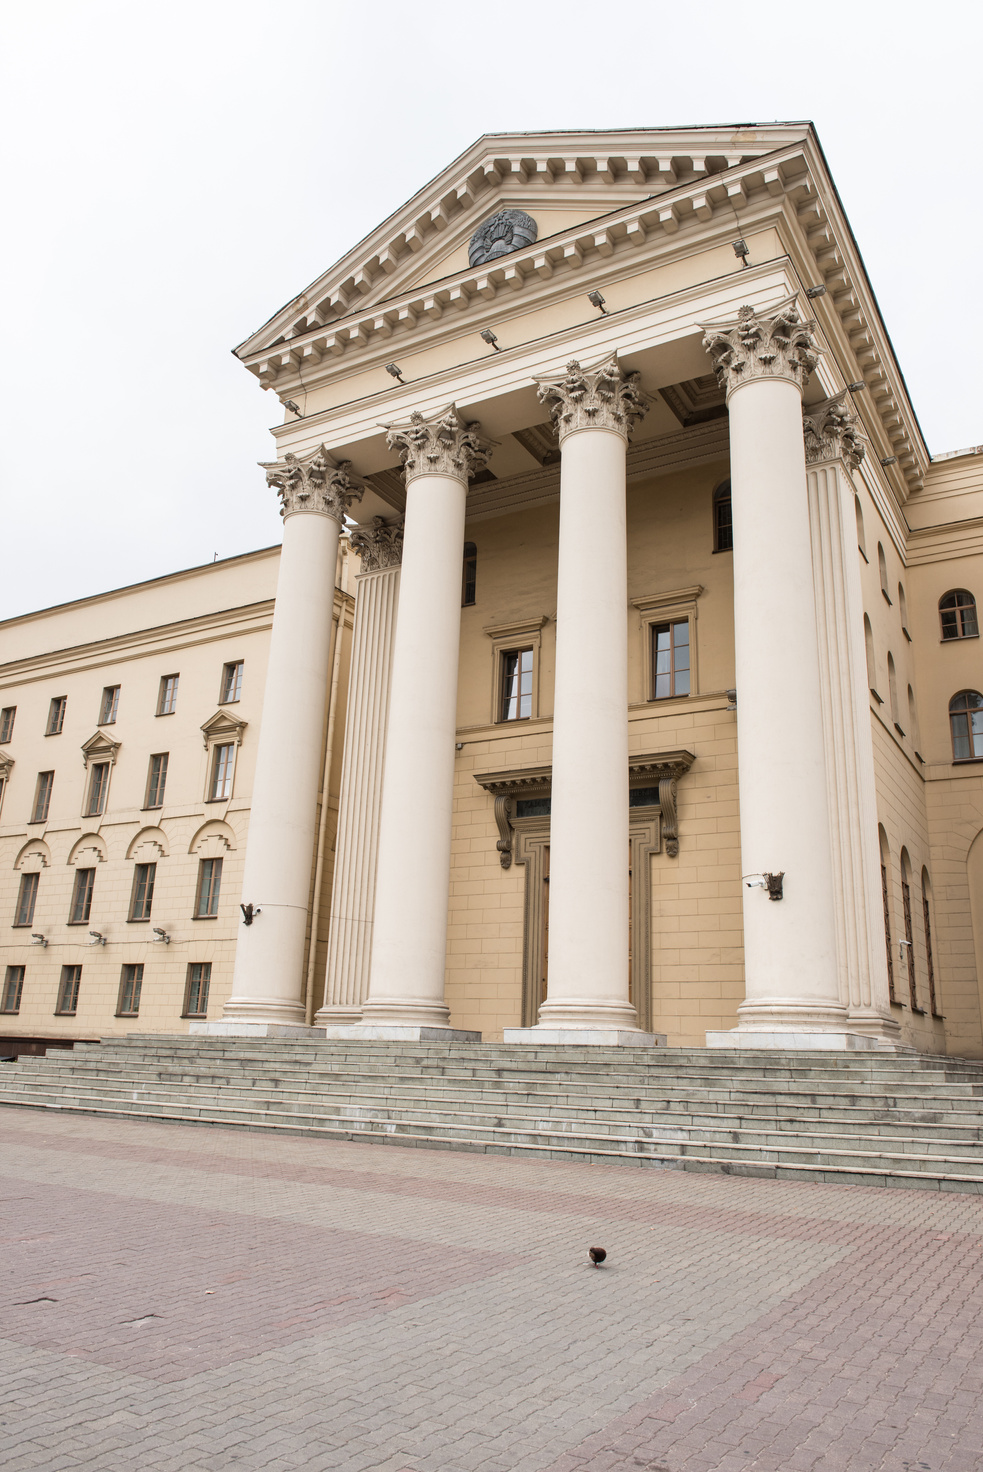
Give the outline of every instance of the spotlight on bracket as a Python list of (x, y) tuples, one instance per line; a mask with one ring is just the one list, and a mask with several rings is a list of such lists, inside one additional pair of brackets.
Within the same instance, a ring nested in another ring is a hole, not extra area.
[(741, 261), (743, 267), (750, 268), (750, 263), (748, 259), (749, 253), (749, 247), (742, 237), (732, 242), (732, 246), (735, 254)]
[(897, 456), (888, 456), (881, 458), (880, 462), (883, 467), (887, 467), (897, 464)]
[(97, 945), (106, 946), (106, 939), (100, 932), (90, 929), (89, 934), (92, 939), (87, 943), (90, 945)]
[(39, 945), (46, 948), (49, 942), (43, 933), (31, 933), (31, 945)]
[(588, 301), (604, 315), (609, 315), (605, 303), (605, 299), (599, 291), (593, 290), (588, 295)]
[(496, 335), (489, 329), (483, 329), (480, 334), (481, 339), (488, 345), (492, 347), (497, 352), (503, 351), (498, 345), (498, 341)]
[(390, 375), (402, 384), (405, 382), (401, 371), (398, 366), (393, 363), (387, 363), (384, 368)]
[(857, 381), (847, 385), (847, 391), (853, 394), (860, 392), (866, 389), (867, 385), (864, 381)]
[(163, 928), (153, 927), (153, 941), (156, 943), (170, 944), (170, 936)]
[(812, 299), (820, 298), (826, 294), (827, 288), (825, 284), (819, 284), (807, 289), (805, 294), (807, 298)]
[(298, 418), (302, 418), (303, 416), (301, 411), (294, 401), (288, 399), (283, 401), (285, 408), (295, 413)]

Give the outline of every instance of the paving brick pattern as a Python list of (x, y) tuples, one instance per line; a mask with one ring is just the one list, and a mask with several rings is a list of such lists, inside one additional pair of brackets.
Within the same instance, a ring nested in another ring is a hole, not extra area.
[[(796, 1183), (378, 1147), (226, 1130), (33, 1113), (0, 1109), (0, 1456), (6, 1472), (122, 1469), (348, 1472), (701, 1472), (978, 1472), (983, 1463), (983, 1207), (981, 1197)], [(609, 1249), (603, 1270), (588, 1266), (588, 1245)]]

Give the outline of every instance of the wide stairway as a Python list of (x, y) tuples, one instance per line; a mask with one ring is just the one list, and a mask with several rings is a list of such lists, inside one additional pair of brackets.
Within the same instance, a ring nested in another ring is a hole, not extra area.
[(133, 1119), (211, 1124), (307, 1134), (326, 1139), (793, 1179), (983, 1193), (983, 1064), (909, 1054), (737, 1052), (690, 1049), (535, 1048), (494, 1045), (249, 1040), (181, 1036), (141, 1036), (89, 1044), (0, 1066), (0, 1104)]

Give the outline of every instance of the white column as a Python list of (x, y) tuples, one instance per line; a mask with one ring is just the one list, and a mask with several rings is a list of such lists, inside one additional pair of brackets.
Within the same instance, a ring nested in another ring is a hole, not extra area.
[[(811, 538), (802, 424), (801, 392), (817, 360), (811, 334), (814, 323), (801, 323), (792, 298), (760, 317), (751, 307), (742, 307), (737, 323), (708, 326), (704, 339), (728, 398), (734, 540), (734, 605), (745, 966), (745, 1001), (740, 1005), (738, 1033), (707, 1033), (710, 1045), (781, 1046), (849, 1046), (846, 1009), (840, 1000), (832, 860)], [(746, 886), (747, 877), (783, 873), (783, 899), (772, 900), (767, 888)]]
[(315, 1024), (342, 1025), (359, 1021), (368, 986), (374, 910), (383, 773), (403, 535), (402, 523), (387, 524), (381, 517), (351, 531), (350, 544), (360, 557), (362, 570), (357, 578), (352, 655), (346, 715), (340, 800), (334, 864), (324, 1003), (315, 1018)]
[(334, 585), (339, 536), (346, 508), (363, 494), (349, 479), (347, 465), (335, 468), (323, 446), (306, 462), (292, 456), (266, 467), (268, 481), (281, 495), (284, 531), (243, 877), (242, 902), (253, 907), (253, 922), (239, 927), (232, 995), (223, 1008), (223, 1021), (194, 1029), (257, 1034), (305, 1024), (304, 959), (316, 834), (315, 824), (329, 671)]
[(385, 759), (369, 991), (355, 1035), (419, 1038), (429, 1036), (479, 1038), (477, 1033), (451, 1032), (444, 992), (446, 937), (449, 899), (462, 569), (466, 496), (469, 476), (484, 465), (488, 453), (474, 425), (464, 425), (453, 406), (431, 421), (415, 413), (408, 424), (390, 426), (389, 443), (399, 448), (405, 471), (406, 499), (403, 554)]
[(889, 1042), (896, 1041), (901, 1030), (891, 1015), (884, 937), (875, 777), (863, 628), (863, 604), (854, 500), (856, 492), (851, 476), (866, 452), (844, 393), (808, 409), (803, 420), (811, 526), (827, 776), (830, 810), (840, 999), (848, 1009), (849, 1029)]
[(573, 361), (561, 379), (539, 380), (539, 396), (550, 408), (561, 446), (561, 476), (550, 846), (550, 945), (547, 996), (534, 1029), (508, 1029), (507, 1040), (535, 1043), (641, 1043), (655, 1040), (638, 1028), (636, 1011), (629, 1001), (629, 873), (626, 503), (626, 456), (629, 431), (649, 406), (633, 374), (625, 375), (613, 356), (586, 371)]

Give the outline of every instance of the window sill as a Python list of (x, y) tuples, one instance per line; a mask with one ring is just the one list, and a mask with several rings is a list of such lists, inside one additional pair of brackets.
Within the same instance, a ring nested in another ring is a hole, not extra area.
[(913, 642), (912, 637), (910, 633), (906, 627), (902, 624), (902, 631), (906, 639), (909, 643)]
[(53, 1015), (57, 1017), (74, 1017), (78, 1014), (75, 1012), (66, 1012), (56, 1011)]
[(138, 1018), (139, 1014), (135, 1012), (126, 1013), (118, 1012), (114, 1014), (117, 1019), (131, 1019)]
[(91, 923), (89, 919), (84, 920), (71, 920), (65, 923), (70, 927), (81, 927), (89, 925)]
[(153, 811), (161, 811), (164, 805), (162, 804), (158, 804), (154, 805), (145, 805), (140, 811), (148, 812)]
[(128, 924), (150, 924), (151, 917), (143, 918), (129, 917), (126, 922)]
[(100, 728), (112, 725), (117, 723), (115, 719), (111, 720), (97, 722), (97, 727)]
[(206, 805), (211, 804), (229, 803), (232, 799), (231, 793), (229, 796), (221, 797), (215, 797), (207, 798), (203, 800)]
[(219, 915), (195, 915), (191, 917), (193, 921), (214, 921), (218, 919)]
[(964, 765), (979, 764), (983, 763), (983, 756), (976, 756), (968, 758), (954, 758), (951, 765)]
[(893, 603), (888, 593), (882, 588), (881, 590), (883, 598), (889, 606), (893, 606)]
[(894, 728), (898, 733), (901, 737), (905, 737), (906, 733), (899, 723), (895, 721), (894, 724)]
[(858, 550), (863, 558), (865, 564), (869, 565), (869, 560), (863, 548), (858, 543)]
[(216, 703), (220, 706), (223, 706), (241, 703), (241, 697), (237, 697), (237, 698), (225, 700), (221, 700)]
[(869, 692), (880, 706), (885, 702), (879, 694), (873, 687), (869, 687)]
[(167, 716), (171, 716), (177, 712), (175, 711), (157, 711), (155, 715), (159, 718)]
[(12, 922), (11, 928), (17, 928), (30, 929), (34, 922), (33, 920), (28, 922)]
[(712, 555), (722, 555), (733, 552), (733, 547), (729, 548), (714, 548)]
[(660, 697), (656, 696), (649, 697), (646, 702), (648, 704), (655, 704), (673, 700), (679, 700), (688, 699), (695, 692), (685, 692), (685, 693), (665, 695)]
[(911, 1010), (914, 1015), (920, 1015), (922, 1016), (927, 1015), (926, 1009), (920, 1007), (912, 1006)]
[(198, 1020), (200, 1021), (207, 1020), (207, 1013), (202, 1013), (194, 1014), (183, 1012), (181, 1015), (182, 1020)]
[(939, 642), (944, 645), (960, 643), (969, 640), (977, 639), (981, 636), (978, 634), (961, 634), (953, 636), (945, 636), (941, 637)]

